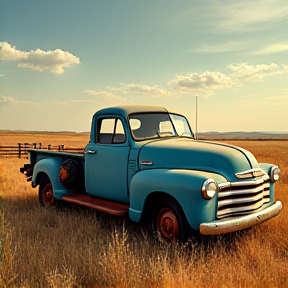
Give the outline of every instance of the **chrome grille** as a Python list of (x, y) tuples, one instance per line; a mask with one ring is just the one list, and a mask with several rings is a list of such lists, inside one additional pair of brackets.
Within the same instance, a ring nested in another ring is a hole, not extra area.
[(255, 212), (263, 206), (263, 204), (270, 202), (270, 179), (267, 174), (262, 177), (252, 180), (241, 181), (237, 182), (227, 182), (219, 184), (218, 204), (217, 217), (218, 219), (232, 216), (237, 215), (243, 215), (253, 213)]

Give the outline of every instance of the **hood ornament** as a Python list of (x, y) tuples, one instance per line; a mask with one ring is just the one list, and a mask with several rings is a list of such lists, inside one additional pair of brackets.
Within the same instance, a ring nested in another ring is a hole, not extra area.
[(252, 169), (241, 172), (235, 174), (237, 177), (238, 178), (242, 179), (254, 177), (258, 177), (263, 176), (267, 174), (263, 169), (259, 168), (254, 168), (256, 169)]

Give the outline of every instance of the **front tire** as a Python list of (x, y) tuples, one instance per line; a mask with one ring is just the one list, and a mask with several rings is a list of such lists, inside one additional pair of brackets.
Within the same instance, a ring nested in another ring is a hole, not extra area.
[(181, 242), (185, 242), (187, 241), (192, 229), (188, 223), (184, 213), (181, 207), (174, 199), (168, 197), (163, 199), (159, 199), (154, 207), (152, 215), (153, 219), (152, 220), (153, 229), (156, 233), (158, 237), (161, 242), (171, 243), (179, 241)]
[(40, 182), (38, 193), (39, 197), (39, 201), (41, 206), (50, 208), (51, 207), (55, 207), (57, 204), (57, 199), (54, 198), (53, 189), (51, 182), (48, 176), (46, 175), (47, 176), (43, 176)]

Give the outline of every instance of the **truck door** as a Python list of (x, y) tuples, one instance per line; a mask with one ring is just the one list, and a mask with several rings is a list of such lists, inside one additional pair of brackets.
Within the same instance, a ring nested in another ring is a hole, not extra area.
[(130, 148), (126, 135), (122, 121), (120, 118), (112, 117), (104, 117), (102, 118), (98, 118), (95, 127), (96, 131), (95, 136), (95, 140), (91, 139), (90, 143), (85, 147), (85, 180), (86, 190), (89, 195), (113, 200), (126, 203), (129, 202), (128, 194), (127, 173), (127, 166)]

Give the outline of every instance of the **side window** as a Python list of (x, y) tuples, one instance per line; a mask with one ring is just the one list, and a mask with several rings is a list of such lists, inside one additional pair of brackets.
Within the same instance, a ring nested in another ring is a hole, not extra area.
[(99, 119), (97, 125), (98, 129), (97, 134), (97, 143), (104, 144), (117, 144), (126, 142), (126, 138), (124, 130), (123, 125), (120, 119), (116, 118), (107, 118), (103, 119)]

